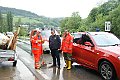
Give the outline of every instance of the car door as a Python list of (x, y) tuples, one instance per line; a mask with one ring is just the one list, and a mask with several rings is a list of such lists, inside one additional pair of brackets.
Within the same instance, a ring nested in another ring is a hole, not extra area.
[(74, 34), (73, 47), (73, 52), (72, 57), (76, 62), (81, 64), (82, 63), (83, 64), (82, 56), (83, 56), (81, 52), (82, 50), (81, 51), (82, 47), (81, 44), (79, 42), (80, 38), (81, 40), (82, 34)]
[(84, 64), (83, 60), (82, 57), (83, 59), (82, 50), (82, 46), (79, 44), (74, 43), (73, 46), (73, 55), (72, 53), (73, 60), (74, 58), (76, 62), (82, 64)]
[(88, 35), (84, 35), (83, 40), (82, 38), (83, 42), (82, 40), (83, 44), (82, 44), (80, 49), (81, 51), (81, 57), (79, 58), (82, 58), (83, 64), (89, 67), (94, 67), (96, 62), (97, 57), (97, 53), (95, 49), (95, 46), (86, 46), (85, 43), (85, 42), (89, 42), (93, 45), (94, 45), (92, 42), (92, 41)]

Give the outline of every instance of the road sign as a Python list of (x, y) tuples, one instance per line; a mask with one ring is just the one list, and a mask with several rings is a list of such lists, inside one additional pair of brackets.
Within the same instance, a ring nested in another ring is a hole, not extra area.
[(110, 31), (111, 29), (111, 22), (110, 21), (106, 21), (105, 24), (105, 31)]

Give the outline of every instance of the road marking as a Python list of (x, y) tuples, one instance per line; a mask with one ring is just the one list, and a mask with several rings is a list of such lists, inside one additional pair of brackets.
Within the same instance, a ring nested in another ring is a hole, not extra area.
[[(44, 79), (49, 80), (50, 79), (44, 72), (40, 70), (35, 70), (42, 76), (43, 76)], [(28, 63), (29, 65), (30, 63), (31, 62), (27, 59), (22, 57), (22, 59)]]
[(39, 74), (43, 76), (43, 78), (45, 78), (46, 80), (50, 80), (50, 78), (44, 73), (40, 70), (35, 70), (39, 73), (41, 73)]

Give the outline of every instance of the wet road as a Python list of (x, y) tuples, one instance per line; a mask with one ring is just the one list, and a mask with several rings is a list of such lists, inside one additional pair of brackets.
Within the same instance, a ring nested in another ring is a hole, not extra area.
[(14, 67), (13, 68), (12, 63), (6, 62), (1, 63), (0, 66), (0, 80), (37, 80), (37, 78), (35, 78), (35, 77), (27, 67), (26, 67), (19, 59), (16, 67)]
[[(96, 71), (89, 69), (86, 68), (81, 66), (76, 63), (73, 63), (72, 67), (73, 66), (71, 70), (65, 70), (67, 69), (63, 68), (64, 66), (64, 62), (62, 57), (60, 58), (61, 60), (61, 69), (59, 69), (56, 67), (51, 67), (52, 63), (52, 58), (50, 54), (44, 54), (44, 58), (46, 63), (47, 63), (47, 66), (42, 67), (40, 70), (36, 70), (35, 71), (37, 71), (37, 72), (41, 78), (40, 80), (45, 80), (43, 79), (48, 80), (102, 80), (100, 76)], [(29, 69), (30, 67), (32, 72), (32, 69), (34, 73), (34, 63), (33, 57), (30, 55), (30, 45), (25, 44), (21, 43), (17, 43), (19, 44), (17, 45), (25, 50), (27, 51), (23, 51), (22, 49), (18, 48), (18, 50), (21, 54), (19, 55), (23, 58), (22, 59), (27, 65)], [(23, 56), (24, 54), (24, 57), (21, 56)]]

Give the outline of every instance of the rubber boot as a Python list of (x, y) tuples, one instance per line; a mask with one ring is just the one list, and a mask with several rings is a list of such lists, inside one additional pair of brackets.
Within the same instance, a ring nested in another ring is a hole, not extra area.
[(65, 67), (63, 68), (67, 68), (68, 66), (68, 60), (66, 60), (65, 63)]
[(70, 70), (71, 68), (71, 61), (68, 61), (68, 66), (67, 70)]

